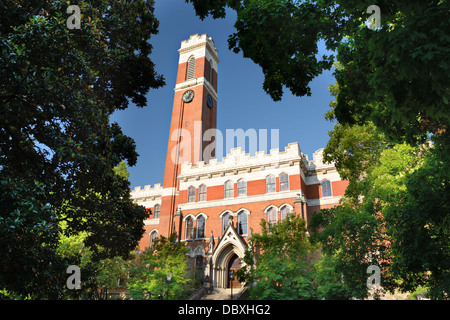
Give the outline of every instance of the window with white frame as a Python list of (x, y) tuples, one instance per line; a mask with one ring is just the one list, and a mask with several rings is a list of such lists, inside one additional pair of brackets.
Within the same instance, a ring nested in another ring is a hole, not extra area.
[(230, 198), (234, 197), (234, 183), (231, 181), (226, 181), (224, 187), (225, 191), (224, 194), (224, 198)]
[(224, 213), (226, 214), (222, 215), (222, 234), (224, 233), (228, 226), (229, 216), (229, 214), (228, 213)]
[(266, 177), (266, 191), (267, 193), (272, 192), (276, 192), (276, 181), (275, 176), (271, 175), (270, 175)]
[(149, 235), (149, 246), (150, 248), (154, 245), (155, 241), (158, 237), (158, 231), (156, 230), (152, 230)]
[(267, 210), (267, 220), (269, 227), (273, 224), (277, 222), (277, 210), (275, 208), (271, 207), (271, 208)]
[(195, 202), (195, 187), (191, 186), (188, 189), (188, 193), (187, 200), (188, 204), (190, 202)]
[(285, 173), (281, 173), (279, 177), (279, 185), (280, 183), (279, 190), (282, 191), (289, 190), (289, 176)]
[(286, 219), (289, 214), (291, 213), (291, 209), (286, 205), (284, 206), (280, 209), (281, 220), (282, 220)]
[(199, 186), (198, 191), (198, 201), (206, 201), (207, 197), (206, 198), (207, 194), (207, 190), (206, 185), (203, 185), (203, 184)]
[(237, 231), (239, 235), (247, 235), (248, 233), (248, 217), (247, 213), (243, 210), (241, 210), (238, 214), (237, 219), (238, 217)]
[(185, 221), (185, 233), (186, 231), (185, 238), (187, 240), (193, 240), (194, 238), (194, 221), (192, 217), (187, 217)]
[(331, 182), (330, 181), (325, 179), (321, 182), (322, 192), (322, 197), (332, 196)]
[(154, 207), (153, 214), (153, 218), (155, 219), (159, 219), (160, 217), (160, 205), (158, 204), (157, 203)]
[(247, 185), (245, 180), (243, 179), (239, 179), (237, 183), (237, 196), (246, 196), (247, 194)]

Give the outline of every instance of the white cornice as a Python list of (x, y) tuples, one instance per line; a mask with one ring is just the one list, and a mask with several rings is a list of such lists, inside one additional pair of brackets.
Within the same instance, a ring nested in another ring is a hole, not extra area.
[(204, 77), (201, 77), (189, 80), (180, 83), (176, 85), (174, 91), (178, 91), (183, 90), (197, 86), (202, 85), (204, 85), (209, 91), (215, 100), (218, 101), (218, 97), (216, 92), (215, 90), (209, 81)]
[(200, 202), (181, 204), (180, 203), (179, 208), (183, 211), (208, 208), (222, 206), (229, 206), (238, 204), (242, 204), (245, 208), (245, 204), (249, 203), (266, 201), (270, 201), (282, 199), (289, 199), (296, 198), (300, 190), (296, 190), (292, 191), (287, 191), (275, 192), (258, 195), (249, 196), (245, 196), (215, 200)]

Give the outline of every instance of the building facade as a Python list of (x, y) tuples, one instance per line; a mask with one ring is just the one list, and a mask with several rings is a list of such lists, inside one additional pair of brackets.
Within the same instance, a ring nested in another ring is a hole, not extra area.
[[(252, 157), (237, 147), (219, 161), (215, 158), (217, 110), (218, 52), (212, 39), (205, 34), (200, 36), (196, 34), (181, 43), (178, 71), (176, 82), (163, 185), (136, 187), (131, 193), (134, 201), (152, 210), (151, 217), (145, 221), (145, 232), (140, 243), (140, 250), (149, 249), (154, 239), (162, 235), (166, 237), (175, 232), (179, 241), (185, 242), (191, 250), (187, 257), (190, 270), (199, 278), (208, 277), (214, 287), (222, 288), (231, 286), (228, 276), (229, 271), (239, 269), (247, 244), (247, 240), (252, 234), (261, 232), (260, 223), (262, 219), (272, 223), (283, 220), (290, 213), (300, 214), (308, 223), (313, 212), (336, 205), (344, 194), (348, 182), (341, 179), (333, 164), (323, 163), (322, 148), (314, 152), (312, 161), (302, 153), (298, 143), (290, 143), (283, 151), (271, 148), (270, 153), (258, 152)], [(239, 287), (240, 283), (234, 280), (233, 288)]]

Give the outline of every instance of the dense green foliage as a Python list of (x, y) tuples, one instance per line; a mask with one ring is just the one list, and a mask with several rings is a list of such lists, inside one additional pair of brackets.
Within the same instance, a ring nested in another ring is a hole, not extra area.
[[(175, 235), (173, 234), (169, 239), (162, 236), (156, 240), (152, 247), (148, 249), (138, 256), (136, 260), (132, 262), (127, 288), (130, 293), (132, 298), (139, 300), (144, 299), (157, 300), (162, 299), (166, 300), (187, 299), (192, 292), (193, 285), (193, 281), (188, 273), (186, 259), (186, 254), (190, 251), (184, 243), (175, 242)], [(166, 278), (170, 271), (171, 277), (170, 281)]]
[(245, 280), (250, 286), (250, 298), (260, 300), (268, 299), (279, 300), (286, 300), (309, 299), (315, 297), (315, 289), (313, 283), (313, 278), (312, 261), (314, 253), (314, 249), (309, 242), (306, 235), (305, 221), (296, 215), (292, 214), (282, 221), (268, 226), (264, 219), (261, 223), (262, 230), (261, 234), (253, 234), (250, 243), (250, 249), (246, 251), (243, 261), (247, 267), (241, 268), (238, 272), (238, 277)]
[[(341, 123), (360, 124), (371, 121), (391, 138), (413, 142), (425, 139), (428, 133), (437, 131), (450, 123), (449, 103), (450, 63), (449, 65), (450, 39), (448, 34), (450, 2), (446, 0), (415, 1), (393, 0), (377, 1), (376, 5), (380, 8), (380, 28), (373, 30), (364, 25), (373, 12), (367, 12), (368, 6), (375, 4), (369, 1), (345, 0), (220, 0), (185, 0), (194, 6), (198, 16), (202, 19), (211, 14), (213, 18), (225, 18), (227, 7), (237, 12), (236, 32), (229, 37), (229, 48), (236, 52), (242, 51), (243, 55), (260, 65), (265, 76), (263, 88), (275, 100), (281, 100), (284, 86), (294, 94), (299, 96), (310, 95), (309, 83), (324, 70), (329, 70), (336, 58), (342, 66), (333, 70), (340, 89), (335, 112), (336, 119)], [(318, 55), (319, 42), (323, 43), (332, 54)]]
[[(450, 5), (449, 0), (411, 1), (395, 0), (371, 2), (351, 0), (185, 0), (193, 5), (199, 17), (224, 18), (227, 7), (237, 12), (236, 32), (229, 37), (229, 48), (244, 55), (260, 65), (265, 76), (263, 88), (275, 100), (281, 100), (284, 86), (297, 96), (308, 95), (310, 81), (324, 70), (331, 69), (333, 61), (336, 84), (329, 88), (335, 99), (326, 118), (336, 122), (324, 153), (324, 159), (335, 163), (340, 175), (350, 183), (340, 206), (320, 211), (313, 219), (314, 240), (321, 243), (331, 270), (343, 275), (343, 285), (337, 284), (336, 295), (365, 298), (368, 294), (365, 281), (367, 266), (374, 263), (382, 268), (382, 288), (392, 291), (396, 288), (413, 291), (422, 286), (427, 288), (432, 298), (448, 299), (450, 288), (450, 237), (449, 233), (450, 135), (450, 114), (449, 110), (450, 90), (450, 38), (448, 34)], [(379, 28), (368, 28), (367, 20), (373, 13), (366, 10), (374, 3), (380, 8)], [(334, 55), (318, 56), (318, 47), (321, 40)]]
[(265, 220), (261, 220), (262, 234), (254, 234), (250, 239), (248, 248), (243, 259), (245, 266), (238, 271), (238, 278), (249, 286), (249, 298), (257, 300), (276, 300), (347, 299), (360, 296), (355, 288), (342, 279), (343, 275), (337, 262), (338, 256), (332, 253), (321, 253), (319, 246), (310, 242), (304, 220), (292, 212), (287, 218), (269, 226)]
[(140, 107), (146, 106), (146, 94), (150, 88), (158, 88), (164, 84), (163, 78), (155, 72), (153, 62), (148, 58), (151, 52), (150, 37), (157, 33), (158, 23), (153, 14), (154, 6), (153, 0), (126, 1), (77, 1), (81, 11), (81, 29), (68, 29), (66, 22), (69, 15), (66, 11), (70, 1), (7, 0), (0, 3), (0, 163), (0, 235), (2, 245), (0, 249), (0, 287), (23, 296), (38, 298), (61, 298), (65, 283), (67, 262), (56, 254), (61, 226), (64, 221), (64, 235), (69, 236), (86, 232), (84, 243), (91, 250), (93, 262), (120, 255), (126, 259), (141, 237), (146, 210), (132, 202), (129, 193), (129, 182), (113, 170), (122, 160), (132, 167), (138, 159), (133, 140), (122, 133), (118, 123), (110, 123), (110, 116), (114, 111), (127, 108), (131, 102)]

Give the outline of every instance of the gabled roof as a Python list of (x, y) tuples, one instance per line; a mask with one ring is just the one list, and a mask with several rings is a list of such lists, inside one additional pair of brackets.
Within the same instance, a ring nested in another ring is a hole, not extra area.
[(232, 215), (230, 217), (227, 228), (218, 242), (217, 246), (214, 250), (213, 256), (213, 260), (215, 260), (217, 256), (221, 253), (222, 249), (232, 244), (235, 248), (235, 252), (241, 259), (244, 256), (247, 245), (239, 234), (234, 226)]

